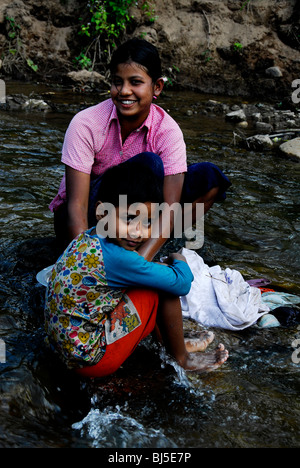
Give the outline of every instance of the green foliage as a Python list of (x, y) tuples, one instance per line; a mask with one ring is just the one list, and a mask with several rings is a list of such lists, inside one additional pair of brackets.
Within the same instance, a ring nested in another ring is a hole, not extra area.
[(92, 70), (97, 60), (104, 64), (109, 61), (112, 50), (121, 42), (127, 27), (133, 19), (130, 13), (130, 7), (134, 4), (139, 7), (151, 22), (155, 21), (154, 10), (148, 0), (90, 0), (87, 3), (87, 13), (84, 19), (80, 18), (81, 22), (79, 34), (88, 40), (86, 46), (74, 60), (79, 68)]
[(8, 39), (8, 47), (5, 53), (4, 51), (3, 68), (9, 70), (14, 66), (18, 68), (20, 63), (26, 64), (32, 71), (37, 72), (38, 67), (26, 54), (24, 50), (24, 46), (20, 37), (21, 29), (20, 24), (19, 26), (14, 18), (9, 16), (5, 16)]
[(243, 49), (243, 45), (239, 42), (235, 42), (233, 45), (233, 50), (236, 52), (241, 52)]
[(38, 68), (39, 67), (35, 64), (34, 63), (31, 59), (28, 58), (26, 61), (27, 65), (35, 72), (37, 72)]
[(79, 34), (86, 35), (89, 37), (93, 37), (99, 34), (106, 34), (109, 39), (120, 37), (130, 20), (129, 12), (129, 8), (134, 2), (134, 0), (89, 0), (88, 4), (90, 15), (90, 21), (86, 24), (81, 25), (81, 30)]
[(12, 39), (16, 38), (18, 34), (18, 30), (20, 29), (20, 26), (16, 23), (14, 18), (6, 16), (5, 19), (7, 20), (8, 24), (8, 36), (11, 40)]
[(213, 57), (211, 55), (211, 51), (208, 49), (205, 50), (205, 51), (201, 53), (202, 59), (203, 59), (205, 63), (207, 63), (212, 60), (213, 60)]
[(91, 68), (92, 64), (92, 62), (90, 58), (86, 56), (82, 51), (75, 59), (81, 69), (85, 69), (89, 70)]
[(145, 0), (142, 2), (141, 9), (150, 23), (154, 22), (157, 18), (157, 16), (155, 16), (155, 10), (151, 4), (151, 2), (149, 2), (146, 0)]
[(79, 35), (83, 36), (88, 39), (86, 46), (75, 59), (76, 63), (79, 68), (93, 70), (96, 60), (107, 61), (111, 54), (111, 50), (121, 38), (131, 20), (129, 9), (135, 0), (89, 0), (87, 3), (87, 14), (85, 19), (81, 18), (82, 23), (80, 26)]
[(247, 6), (250, 4), (251, 0), (247, 0), (244, 2), (243, 3), (240, 9), (241, 10), (242, 10)]

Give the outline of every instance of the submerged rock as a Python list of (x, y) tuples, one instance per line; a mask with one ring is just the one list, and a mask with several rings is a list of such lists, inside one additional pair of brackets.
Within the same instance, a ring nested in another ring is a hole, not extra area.
[(266, 74), (274, 78), (278, 78), (283, 76), (282, 72), (279, 67), (275, 66), (274, 67), (270, 67), (267, 69), (266, 70)]
[(246, 139), (246, 145), (247, 145), (249, 149), (259, 150), (273, 147), (273, 143), (271, 139), (268, 135), (255, 135)]
[(44, 100), (40, 99), (27, 99), (22, 106), (23, 109), (28, 110), (40, 110), (44, 111), (51, 110), (50, 106)]
[(256, 121), (255, 126), (256, 130), (260, 132), (261, 133), (267, 134), (273, 131), (273, 126), (269, 123)]
[(226, 120), (228, 120), (234, 122), (241, 122), (246, 120), (246, 117), (245, 112), (241, 109), (234, 111), (226, 114)]
[(12, 95), (6, 96), (6, 102), (1, 107), (1, 109), (10, 110), (24, 110), (47, 111), (51, 110), (50, 105), (44, 100), (37, 96), (33, 98), (34, 97), (28, 97), (23, 94), (18, 94), (16, 95)]

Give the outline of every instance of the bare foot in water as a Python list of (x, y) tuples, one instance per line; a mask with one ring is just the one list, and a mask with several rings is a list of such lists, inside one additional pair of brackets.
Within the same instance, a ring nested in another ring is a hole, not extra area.
[(183, 341), (185, 341), (185, 346), (188, 353), (192, 353), (201, 351), (205, 351), (207, 347), (211, 344), (214, 339), (215, 336), (213, 332), (209, 331), (204, 331), (200, 333), (200, 335), (196, 338), (187, 338)]
[(228, 359), (229, 353), (225, 348), (223, 344), (219, 344), (215, 351), (209, 352), (203, 354), (197, 353), (188, 353), (185, 362), (179, 363), (186, 371), (192, 371), (196, 373), (201, 373), (210, 372), (215, 370), (221, 366)]

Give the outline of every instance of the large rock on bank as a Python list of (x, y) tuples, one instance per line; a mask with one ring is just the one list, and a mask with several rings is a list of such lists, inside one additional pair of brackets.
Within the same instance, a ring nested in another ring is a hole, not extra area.
[(279, 148), (282, 153), (290, 157), (295, 158), (299, 158), (300, 160), (300, 137), (298, 137), (281, 144)]

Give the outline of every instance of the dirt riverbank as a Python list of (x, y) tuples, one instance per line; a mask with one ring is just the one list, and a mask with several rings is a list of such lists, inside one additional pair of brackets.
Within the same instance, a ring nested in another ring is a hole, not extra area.
[[(206, 93), (272, 100), (290, 99), (294, 80), (300, 79), (300, 0), (152, 0), (151, 4), (153, 21), (136, 5), (131, 11), (133, 17), (128, 36), (142, 36), (154, 43), (159, 49), (165, 70), (172, 80), (173, 85)], [(81, 52), (83, 37), (78, 35), (81, 19), (86, 11), (86, 2), (75, 0), (0, 0), (0, 26), (1, 78), (11, 79), (65, 82), (69, 79), (68, 73), (75, 70), (74, 58)], [(101, 66), (95, 69), (102, 73)]]

